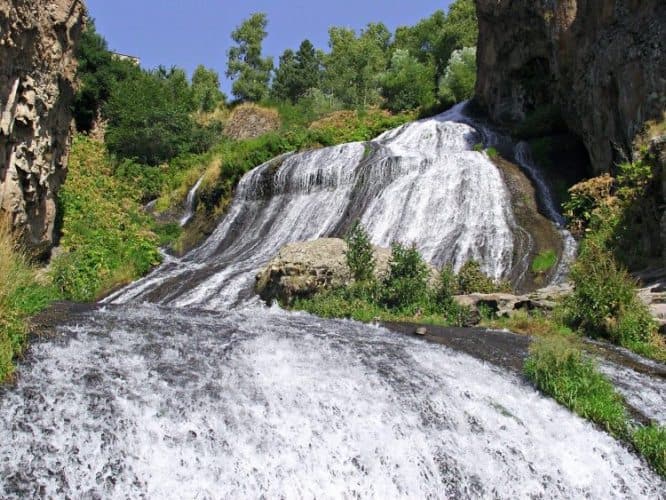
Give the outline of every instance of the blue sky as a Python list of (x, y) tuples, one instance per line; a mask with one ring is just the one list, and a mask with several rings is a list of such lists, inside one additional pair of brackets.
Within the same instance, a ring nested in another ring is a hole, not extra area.
[(140, 57), (144, 67), (151, 68), (159, 65), (184, 67), (190, 74), (199, 63), (214, 68), (220, 73), (223, 90), (229, 94), (230, 83), (224, 78), (227, 50), (232, 43), (229, 33), (253, 12), (266, 12), (269, 18), (268, 35), (263, 51), (277, 59), (285, 48), (297, 48), (303, 39), (308, 38), (319, 48), (327, 49), (329, 26), (342, 26), (359, 29), (369, 22), (383, 22), (392, 30), (401, 25), (411, 25), (438, 9), (447, 9), (451, 0), (331, 0), (323, 2), (296, 0), (273, 1), (267, 0), (232, 1), (226, 0), (87, 0), (90, 14), (96, 21), (98, 31), (106, 38), (112, 50)]

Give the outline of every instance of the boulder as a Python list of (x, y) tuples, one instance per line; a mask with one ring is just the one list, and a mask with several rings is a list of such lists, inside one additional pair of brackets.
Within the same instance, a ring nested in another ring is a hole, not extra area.
[[(276, 256), (257, 274), (255, 290), (265, 302), (271, 303), (275, 300), (287, 304), (292, 303), (294, 299), (311, 296), (320, 291), (351, 284), (352, 278), (346, 263), (345, 253), (348, 247), (344, 240), (336, 238), (324, 238), (312, 241), (291, 243), (283, 247)], [(376, 274), (378, 278), (384, 277), (389, 270), (390, 249), (375, 247)]]

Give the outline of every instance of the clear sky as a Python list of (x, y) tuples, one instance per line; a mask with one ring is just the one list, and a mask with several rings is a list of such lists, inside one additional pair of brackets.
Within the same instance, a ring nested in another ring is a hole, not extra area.
[(410, 25), (440, 9), (447, 10), (451, 0), (332, 0), (324, 1), (280, 0), (86, 0), (91, 16), (95, 19), (98, 31), (106, 38), (112, 50), (140, 57), (145, 68), (152, 68), (161, 64), (169, 67), (175, 65), (186, 69), (190, 74), (199, 63), (215, 69), (220, 73), (223, 90), (229, 94), (230, 84), (224, 77), (227, 50), (232, 43), (229, 33), (253, 12), (267, 12), (269, 20), (268, 35), (264, 45), (265, 54), (273, 56), (276, 63), (284, 48), (296, 48), (304, 38), (310, 39), (317, 48), (327, 49), (328, 27), (339, 26), (360, 29), (369, 22), (383, 22), (393, 31), (397, 26)]

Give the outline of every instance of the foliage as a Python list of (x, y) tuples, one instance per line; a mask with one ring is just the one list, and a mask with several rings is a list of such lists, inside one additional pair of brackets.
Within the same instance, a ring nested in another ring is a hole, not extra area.
[(410, 246), (405, 246), (399, 243), (394, 243), (391, 248), (391, 255), (389, 263), (389, 272), (383, 284), (382, 303), (391, 308), (405, 310), (410, 309), (414, 310), (428, 298), (428, 284), (429, 270), (427, 265), (414, 245)]
[(149, 165), (156, 165), (183, 153), (206, 149), (209, 145), (205, 139), (201, 142), (190, 114), (193, 109), (192, 96), (186, 79), (181, 70), (173, 69), (169, 71), (160, 69), (150, 72), (141, 72), (134, 77), (118, 84), (106, 107), (110, 125), (105, 139), (110, 151), (122, 158), (130, 158)]
[(272, 96), (281, 102), (287, 100), (295, 104), (311, 89), (318, 89), (321, 83), (322, 73), (322, 54), (316, 51), (310, 40), (304, 40), (296, 53), (289, 49), (284, 52), (280, 59), (280, 65), (276, 71), (271, 90)]
[(143, 213), (138, 203), (140, 192), (133, 186), (123, 184), (113, 177), (111, 166), (103, 145), (81, 136), (74, 139), (69, 165), (68, 182), (64, 185), (60, 195), (60, 209), (63, 214), (63, 229), (60, 244), (64, 253), (53, 261), (53, 281), (65, 298), (80, 301), (89, 301), (99, 298), (103, 293), (120, 284), (124, 284), (144, 274), (161, 260), (157, 245), (157, 237), (147, 229), (150, 225), (149, 217)]
[(126, 79), (140, 71), (131, 62), (120, 60), (111, 53), (104, 38), (96, 32), (94, 21), (89, 21), (79, 43), (76, 54), (78, 62), (77, 77), (80, 83), (74, 100), (73, 113), (78, 131), (89, 132), (98, 116), (111, 96), (117, 83)]
[(460, 268), (457, 278), (457, 288), (460, 294), (485, 293), (493, 293), (503, 291), (510, 291), (510, 285), (503, 283), (498, 283), (483, 273), (480, 263), (473, 260), (469, 260)]
[(583, 242), (579, 258), (572, 268), (570, 277), (574, 285), (573, 294), (567, 298), (566, 305), (571, 323), (593, 337), (603, 337), (621, 345), (629, 346), (633, 343), (648, 341), (656, 327), (647, 308), (636, 295), (634, 282), (623, 268), (618, 265), (610, 252), (595, 238), (588, 238)]
[(265, 59), (262, 55), (262, 44), (267, 35), (266, 28), (268, 24), (266, 13), (254, 13), (238, 27), (233, 31), (231, 36), (236, 45), (229, 49), (226, 76), (234, 80), (232, 90), (233, 95), (240, 101), (258, 102), (267, 96), (269, 88), (268, 86), (273, 65), (273, 60), (269, 57)]
[(648, 427), (640, 427), (632, 434), (632, 442), (641, 455), (643, 455), (653, 467), (661, 476), (666, 478), (666, 427), (662, 426), (653, 425)]
[(210, 69), (206, 69), (203, 65), (199, 65), (195, 70), (192, 77), (191, 89), (193, 102), (196, 110), (203, 112), (212, 112), (218, 105), (222, 104), (226, 101), (226, 97), (220, 89), (220, 85), (219, 76), (216, 71)]
[(347, 241), (348, 248), (345, 254), (347, 265), (355, 281), (367, 281), (374, 278), (375, 262), (373, 251), (373, 247), (370, 241), (368, 234), (359, 221), (355, 221), (345, 240)]
[(597, 369), (593, 361), (582, 354), (581, 350), (571, 343), (571, 341), (562, 337), (552, 337), (537, 340), (531, 345), (529, 357), (525, 363), (525, 374), (534, 382), (538, 388), (581, 416), (595, 422), (616, 436), (622, 436), (626, 434), (627, 416), (622, 399), (616, 392), (613, 386)]
[(445, 71), (439, 83), (439, 95), (441, 100), (450, 104), (454, 104), (473, 97), (476, 81), (476, 47), (466, 47), (454, 51), (451, 56)]
[(534, 259), (531, 266), (532, 272), (539, 274), (545, 273), (549, 271), (556, 265), (558, 260), (556, 252), (553, 250), (545, 250), (537, 255)]
[(14, 372), (14, 359), (22, 354), (26, 344), (28, 332), (29, 317), (46, 307), (49, 303), (57, 298), (57, 292), (48, 282), (38, 279), (37, 271), (32, 267), (18, 245), (11, 230), (11, 223), (3, 215), (0, 219), (0, 279), (0, 384), (11, 377)]
[(380, 92), (378, 78), (385, 69), (387, 64), (387, 52), (391, 34), (382, 23), (376, 24), (371, 23), (357, 36), (353, 29), (333, 27), (329, 30), (329, 43), (331, 50), (324, 60), (326, 68), (324, 78), (324, 90), (330, 92), (350, 108), (362, 108), (379, 103)]
[(435, 101), (434, 74), (433, 67), (420, 62), (405, 49), (397, 49), (392, 56), (389, 68), (380, 78), (381, 86), (386, 108), (394, 112), (400, 112), (406, 110), (432, 106)]

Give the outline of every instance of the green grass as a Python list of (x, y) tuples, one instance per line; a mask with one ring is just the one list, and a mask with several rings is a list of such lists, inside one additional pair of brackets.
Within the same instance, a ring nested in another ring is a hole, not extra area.
[(595, 422), (612, 434), (618, 437), (626, 437), (628, 416), (622, 399), (615, 390), (612, 384), (598, 371), (594, 362), (583, 355), (582, 351), (572, 340), (562, 337), (552, 337), (536, 340), (530, 348), (530, 355), (524, 366), (525, 374), (541, 390), (582, 417)]
[(547, 250), (538, 254), (533, 260), (531, 268), (533, 273), (540, 274), (545, 273), (549, 271), (554, 267), (557, 262), (557, 253), (553, 250)]
[(641, 427), (634, 431), (632, 435), (632, 441), (638, 452), (645, 457), (652, 466), (661, 476), (666, 478), (666, 427), (653, 425), (648, 427)]

